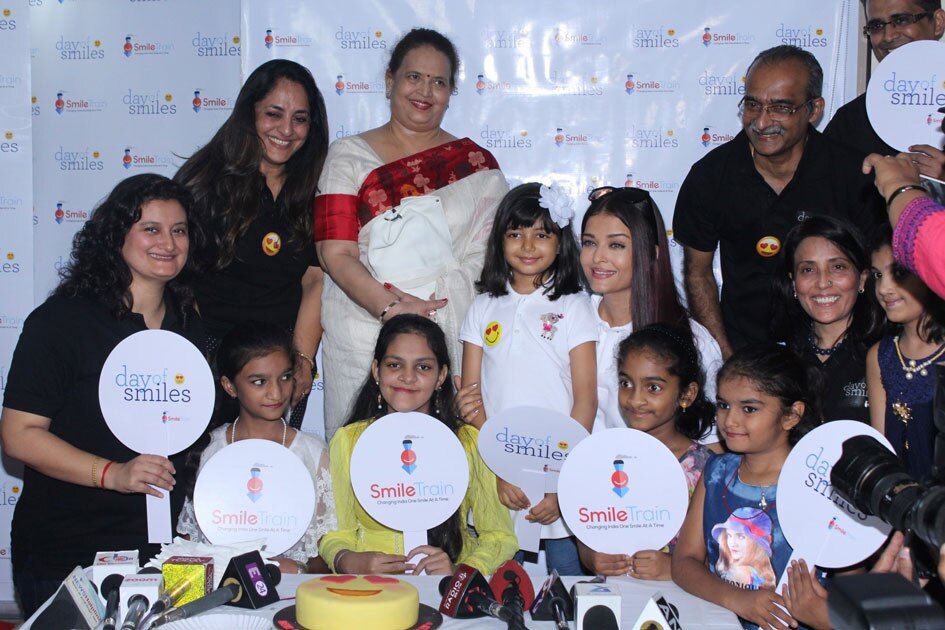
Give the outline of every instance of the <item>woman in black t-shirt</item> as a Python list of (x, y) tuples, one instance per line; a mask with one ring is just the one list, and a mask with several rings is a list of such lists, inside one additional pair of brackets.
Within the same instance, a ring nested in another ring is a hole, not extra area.
[(775, 313), (781, 314), (781, 320), (775, 324), (779, 334), (797, 354), (823, 371), (825, 389), (823, 403), (825, 420), (848, 419), (869, 423), (866, 377), (866, 351), (880, 334), (884, 320), (874, 299), (865, 289), (869, 274), (870, 260), (858, 230), (846, 221), (826, 216), (814, 216), (794, 227), (787, 235), (782, 250), (783, 275), (779, 277)]
[(110, 352), (121, 340), (141, 330), (161, 328), (183, 334), (196, 344), (203, 343), (186, 278), (190, 269), (189, 252), (199, 246), (199, 234), (188, 219), (190, 197), (185, 188), (162, 176), (143, 173), (120, 182), (75, 236), (71, 258), (54, 293), (26, 319), (12, 359), (4, 400), (0, 433), (5, 454), (25, 463), (23, 489), (14, 513), (11, 535), (13, 579), (26, 615), (31, 615), (56, 589), (75, 565), (90, 566), (96, 551), (136, 549), (147, 559), (158, 549), (148, 544), (145, 494), (171, 493), (171, 513), (176, 521), (185, 493), (172, 491), (181, 480), (182, 458), (134, 453), (110, 432), (99, 406), (98, 388), (101, 371)]
[[(201, 272), (195, 284), (196, 299), (208, 336), (208, 350), (214, 350), (220, 339), (236, 324), (248, 320), (270, 322), (292, 332), (297, 355), (293, 404), (310, 392), (315, 372), (314, 358), (321, 336), (320, 314), (322, 275), (315, 252), (312, 228), (312, 206), (328, 144), (327, 118), (323, 99), (309, 70), (294, 61), (277, 59), (262, 64), (249, 77), (237, 97), (232, 113), (212, 138), (183, 165), (174, 178), (193, 193), (195, 218), (208, 234), (210, 246), (198, 262)], [(304, 404), (293, 409), (292, 426), (300, 426)], [(223, 410), (221, 421), (232, 421), (237, 409)]]

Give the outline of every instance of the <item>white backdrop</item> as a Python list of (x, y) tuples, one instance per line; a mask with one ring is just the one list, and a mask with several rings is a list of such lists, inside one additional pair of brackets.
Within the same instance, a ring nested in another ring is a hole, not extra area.
[[(493, 152), (512, 183), (534, 180), (564, 184), (583, 210), (585, 190), (604, 184), (631, 184), (652, 191), (669, 225), (676, 193), (692, 162), (739, 131), (736, 106), (743, 93), (745, 69), (758, 51), (785, 42), (813, 51), (825, 69), (827, 116), (855, 94), (858, 3), (854, 0), (730, 0), (723, 5), (695, 0), (603, 0), (530, 2), (501, 0), (355, 0), (319, 3), (308, 0), (8, 0), (0, 6), (0, 239), (0, 387), (5, 387), (9, 360), (25, 315), (55, 287), (58, 270), (68, 257), (72, 237), (97, 202), (123, 177), (147, 170), (172, 175), (185, 157), (207, 140), (229, 113), (243, 76), (267, 59), (286, 56), (310, 67), (327, 103), (332, 139), (357, 133), (388, 120), (382, 73), (392, 46), (401, 34), (416, 24), (441, 30), (455, 42), (463, 59), (460, 77), (444, 126), (455, 135), (468, 136)], [(9, 521), (19, 488), (14, 465), (7, 461), (0, 478), (0, 601), (13, 599), (9, 576)], [(304, 428), (320, 432), (320, 399), (314, 399)]]

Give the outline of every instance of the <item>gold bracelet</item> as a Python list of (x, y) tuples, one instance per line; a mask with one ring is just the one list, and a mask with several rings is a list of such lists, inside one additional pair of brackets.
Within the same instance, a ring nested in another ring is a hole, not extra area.
[(302, 358), (309, 362), (313, 370), (314, 370), (315, 366), (314, 360), (301, 351), (296, 351), (296, 354)]
[(91, 480), (93, 488), (99, 488), (98, 481), (97, 470), (98, 464), (101, 458), (95, 456), (92, 463), (91, 474)]
[(340, 561), (343, 556), (351, 551), (350, 549), (343, 549), (337, 553), (333, 560), (333, 566), (335, 574), (340, 573)]
[(397, 298), (385, 307), (382, 311), (378, 316), (378, 320), (383, 324), (385, 320), (384, 319), (385, 315), (395, 306), (401, 302), (401, 298)]

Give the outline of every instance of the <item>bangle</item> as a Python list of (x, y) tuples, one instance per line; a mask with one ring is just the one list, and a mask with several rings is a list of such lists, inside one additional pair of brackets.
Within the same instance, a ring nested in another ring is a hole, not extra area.
[(383, 324), (385, 315), (395, 306), (401, 302), (401, 298), (397, 298), (385, 307), (378, 316), (378, 320)]
[(295, 561), (298, 569), (298, 574), (303, 574), (307, 573), (307, 566), (303, 563), (299, 561)]
[(911, 190), (921, 191), (923, 193), (927, 195), (928, 191), (925, 187), (919, 184), (908, 184), (898, 188), (891, 194), (887, 200), (887, 209), (891, 206), (896, 197), (905, 192)]
[(333, 566), (335, 574), (340, 572), (340, 561), (342, 557), (351, 551), (348, 549), (343, 549), (336, 554), (333, 561)]
[(296, 354), (302, 358), (309, 362), (313, 370), (315, 369), (315, 364), (313, 359), (304, 353), (300, 351), (296, 351)]
[(102, 459), (98, 457), (94, 457), (92, 464), (91, 473), (91, 484), (94, 489), (100, 487), (98, 484), (98, 478), (97, 471), (98, 463)]
[(110, 460), (105, 464), (102, 470), (101, 474), (101, 478), (99, 486), (102, 488), (105, 488), (105, 477), (107, 472), (109, 468), (114, 462)]

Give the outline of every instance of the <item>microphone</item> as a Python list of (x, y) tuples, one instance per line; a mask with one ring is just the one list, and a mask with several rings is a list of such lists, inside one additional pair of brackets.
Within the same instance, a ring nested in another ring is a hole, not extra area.
[(586, 612), (583, 617), (583, 627), (596, 630), (619, 630), (619, 624), (615, 615), (612, 609), (603, 605), (592, 605)]
[(276, 565), (266, 565), (258, 551), (252, 551), (232, 558), (224, 573), (221, 584), (237, 584), (241, 589), (239, 596), (229, 603), (234, 606), (250, 609), (258, 609), (279, 601), (279, 596), (276, 587), (281, 579), (281, 573)]
[(522, 630), (524, 626), (524, 610), (532, 605), (535, 595), (531, 580), (521, 565), (513, 560), (509, 560), (497, 568), (489, 582), (490, 587), (495, 598), (501, 601), (504, 606), (509, 609), (514, 616), (514, 620), (508, 623), (509, 630)]
[(117, 621), (118, 610), (120, 602), (120, 587), (124, 577), (118, 574), (111, 574), (104, 579), (101, 583), (101, 594), (106, 597), (106, 604), (105, 615), (102, 630), (115, 630), (115, 625)]
[(553, 570), (537, 594), (533, 604), (530, 608), (532, 619), (536, 621), (555, 621), (557, 630), (569, 630), (568, 621), (574, 619), (574, 606), (567, 589), (561, 580), (556, 570)]
[(508, 622), (512, 620), (513, 616), (510, 610), (497, 602), (491, 595), (488, 583), (478, 570), (465, 564), (459, 564), (453, 576), (444, 578), (439, 585), (440, 592), (443, 596), (439, 609), (441, 613), (454, 618), (469, 618), (485, 616), (490, 616)]
[(120, 630), (137, 630), (139, 624), (147, 611), (149, 603), (148, 599), (144, 595), (136, 594), (131, 597), (128, 602), (128, 608)]
[(175, 584), (163, 592), (151, 608), (149, 612), (150, 615), (156, 615), (161, 613), (173, 606), (185, 593), (190, 587), (193, 581), (193, 576), (191, 576), (180, 580)]
[(230, 579), (228, 583), (207, 595), (197, 599), (182, 606), (166, 612), (154, 621), (151, 627), (155, 627), (175, 621), (188, 618), (231, 602), (236, 603), (242, 596), (242, 589), (235, 579)]

